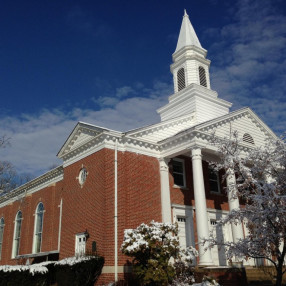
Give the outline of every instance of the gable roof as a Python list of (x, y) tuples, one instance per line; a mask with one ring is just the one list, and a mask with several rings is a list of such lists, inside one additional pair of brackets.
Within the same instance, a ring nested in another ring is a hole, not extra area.
[[(205, 132), (209, 133), (221, 129), (220, 127), (228, 123), (233, 122), (237, 122), (236, 126), (231, 127), (233, 131), (239, 129), (238, 131), (243, 131), (243, 130), (256, 127), (260, 132), (264, 134), (264, 138), (268, 137), (273, 138), (277, 138), (276, 134), (258, 117), (258, 115), (248, 107), (245, 107), (232, 112), (230, 113), (216, 118), (196, 125), (192, 127), (182, 130), (176, 134), (159, 142), (162, 143), (167, 141), (183, 133), (187, 133), (195, 131), (200, 132)], [(238, 118), (249, 118), (243, 122)], [(246, 129), (246, 125), (251, 125), (247, 128)]]
[(123, 133), (120, 132), (94, 125), (83, 122), (78, 122), (59, 151), (57, 155), (60, 158), (67, 153), (78, 148), (79, 147), (87, 143), (92, 140), (96, 137), (102, 134), (106, 133), (113, 134), (117, 136), (119, 136)]

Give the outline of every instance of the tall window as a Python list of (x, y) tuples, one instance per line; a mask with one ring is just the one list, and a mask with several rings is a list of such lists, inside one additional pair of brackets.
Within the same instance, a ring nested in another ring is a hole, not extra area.
[(42, 233), (43, 227), (43, 222), (44, 208), (43, 203), (39, 203), (36, 209), (35, 218), (34, 234), (33, 249), (33, 253), (37, 253), (41, 252)]
[(201, 85), (205, 87), (207, 87), (206, 73), (204, 68), (201, 66), (199, 66), (199, 75), (200, 85)]
[(172, 162), (173, 170), (174, 184), (181, 187), (185, 187), (186, 185), (185, 175), (185, 171), (184, 160), (182, 159), (175, 158)]
[(0, 221), (0, 258), (1, 260), (2, 247), (3, 241), (4, 225), (4, 218), (2, 217)]
[(214, 170), (213, 168), (209, 167), (208, 170), (209, 179), (210, 191), (214, 193), (220, 193), (220, 182), (219, 175), (218, 171)]
[(12, 254), (12, 258), (14, 258), (18, 255), (19, 255), (20, 237), (21, 233), (22, 217), (22, 213), (23, 212), (19, 211), (18, 212), (15, 219), (14, 235), (13, 246)]
[(179, 91), (185, 88), (186, 84), (185, 83), (185, 73), (184, 68), (180, 68), (182, 69), (179, 69), (177, 73), (177, 77), (178, 91)]

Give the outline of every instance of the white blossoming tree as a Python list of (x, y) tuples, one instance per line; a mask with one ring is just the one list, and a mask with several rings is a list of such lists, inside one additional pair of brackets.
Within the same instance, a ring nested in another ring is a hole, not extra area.
[(219, 139), (215, 137), (214, 142), (219, 148), (221, 161), (216, 167), (219, 169), (224, 168), (226, 171), (225, 179), (233, 170), (237, 181), (235, 185), (229, 185), (227, 191), (232, 193), (234, 197), (238, 197), (243, 206), (232, 211), (218, 223), (219, 226), (231, 223), (237, 225), (244, 221), (249, 231), (245, 234), (245, 238), (235, 242), (218, 242), (214, 238), (210, 240), (210, 247), (223, 244), (228, 258), (239, 257), (261, 259), (271, 262), (276, 270), (276, 286), (282, 285), (282, 277), (285, 272), (286, 236), (286, 147), (285, 138), (276, 139), (269, 140), (264, 147), (254, 148), (245, 153), (241, 150), (237, 132), (232, 132), (231, 138)]
[[(136, 276), (143, 285), (169, 285), (175, 278), (177, 282), (177, 285), (188, 285), (187, 283), (193, 282), (193, 277), (190, 265), (191, 262), (197, 254), (197, 250), (191, 247), (181, 251), (178, 236), (178, 228), (177, 224), (164, 223), (160, 223), (152, 221), (149, 225), (143, 223), (135, 229), (127, 229), (124, 233), (124, 239), (121, 248), (123, 253), (133, 258), (133, 271)], [(185, 283), (187, 284), (178, 284), (180, 283)]]

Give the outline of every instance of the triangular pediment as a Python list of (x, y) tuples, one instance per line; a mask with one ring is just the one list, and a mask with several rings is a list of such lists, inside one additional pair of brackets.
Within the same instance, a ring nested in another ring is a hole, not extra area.
[(276, 136), (274, 132), (249, 108), (245, 108), (232, 112), (229, 114), (199, 125), (195, 127), (197, 131), (205, 132), (214, 134), (219, 137), (228, 137), (232, 131), (237, 131), (238, 133), (239, 139), (241, 139), (243, 144), (249, 144), (254, 145), (257, 147), (264, 145), (266, 140), (269, 138), (275, 138)]
[[(230, 133), (237, 130), (241, 140), (244, 134), (250, 135), (253, 139), (255, 146), (260, 146), (264, 144), (267, 138), (275, 138), (277, 137), (273, 131), (249, 108), (247, 107), (232, 112), (226, 115), (222, 116), (216, 118), (200, 124), (194, 126), (181, 131), (173, 136), (161, 141), (160, 143), (171, 141), (176, 139), (184, 134), (205, 134), (208, 138), (207, 134), (208, 135), (214, 134), (219, 137), (228, 137)], [(246, 145), (249, 143), (245, 141)]]
[(74, 129), (73, 130), (60, 150), (57, 155), (60, 158), (66, 154), (67, 153), (81, 147), (101, 134), (105, 131), (107, 131), (108, 130), (97, 126), (81, 122), (78, 122)]

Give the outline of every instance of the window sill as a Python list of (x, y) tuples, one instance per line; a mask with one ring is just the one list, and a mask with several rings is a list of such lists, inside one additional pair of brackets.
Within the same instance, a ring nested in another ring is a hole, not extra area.
[(173, 185), (173, 188), (178, 189), (185, 190), (189, 190), (189, 188), (184, 186)]
[(224, 195), (220, 192), (216, 192), (210, 191), (211, 196), (212, 195), (217, 195), (222, 196)]
[(57, 254), (60, 252), (57, 250), (54, 251), (42, 252), (31, 254), (18, 255), (15, 257), (11, 259), (14, 259), (29, 258), (37, 257), (46, 256), (50, 254)]

